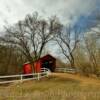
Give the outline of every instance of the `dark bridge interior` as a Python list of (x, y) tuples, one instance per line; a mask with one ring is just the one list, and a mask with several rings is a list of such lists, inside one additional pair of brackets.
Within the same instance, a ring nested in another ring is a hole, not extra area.
[(54, 72), (54, 61), (50, 60), (46, 60), (42, 62), (42, 68), (45, 67), (43, 68), (47, 68), (52, 72)]

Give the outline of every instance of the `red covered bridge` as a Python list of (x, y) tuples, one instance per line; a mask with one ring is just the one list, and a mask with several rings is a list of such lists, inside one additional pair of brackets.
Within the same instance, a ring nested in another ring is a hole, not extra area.
[[(34, 72), (39, 73), (37, 72), (41, 72), (41, 68), (47, 68), (52, 72), (54, 72), (56, 67), (56, 59), (52, 56), (49, 54), (45, 56), (44, 56), (37, 60), (33, 63), (34, 68)], [(24, 75), (25, 74), (33, 73), (32, 72), (32, 67), (30, 63), (25, 63), (23, 66)]]

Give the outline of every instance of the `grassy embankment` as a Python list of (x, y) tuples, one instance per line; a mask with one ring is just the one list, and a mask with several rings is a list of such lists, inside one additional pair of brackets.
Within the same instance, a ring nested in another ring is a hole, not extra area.
[(56, 73), (51, 76), (47, 78), (37, 81), (29, 81), (22, 83), (16, 83), (5, 85), (0, 85), (0, 100), (100, 100), (100, 80), (98, 79), (88, 78), (81, 76), (77, 75), (65, 74), (56, 74)]

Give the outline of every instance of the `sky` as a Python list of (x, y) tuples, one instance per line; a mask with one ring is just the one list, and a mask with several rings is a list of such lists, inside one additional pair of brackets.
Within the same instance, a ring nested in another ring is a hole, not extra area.
[[(38, 12), (40, 16), (47, 18), (55, 15), (59, 17), (61, 22), (65, 25), (70, 23), (74, 25), (72, 26), (76, 25), (81, 28), (85, 29), (88, 27), (85, 25), (89, 24), (89, 27), (94, 27), (96, 25), (95, 21), (95, 17), (96, 13), (94, 12), (96, 12), (100, 13), (98, 10), (100, 7), (99, 8), (100, 2), (100, 0), (0, 0), (0, 35), (4, 34), (3, 33), (4, 26), (9, 25), (11, 25), (18, 22), (19, 20), (23, 20), (27, 14), (31, 14), (35, 11), (37, 11)], [(53, 51), (54, 55), (55, 53), (55, 47)], [(91, 21), (92, 19), (92, 23)]]
[(99, 0), (0, 0), (0, 30), (2, 30), (4, 26), (4, 25), (16, 23), (19, 20), (21, 20), (25, 18), (25, 15), (33, 13), (35, 11), (37, 11), (38, 12), (40, 16), (47, 17), (54, 16), (52, 15), (57, 15), (64, 24), (71, 23), (79, 23), (81, 18), (79, 17), (84, 16), (82, 17), (87, 16), (89, 16), (96, 8), (98, 3), (99, 6), (100, 2)]

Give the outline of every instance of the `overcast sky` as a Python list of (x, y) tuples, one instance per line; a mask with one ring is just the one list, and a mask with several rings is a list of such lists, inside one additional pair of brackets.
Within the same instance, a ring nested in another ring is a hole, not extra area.
[[(16, 23), (19, 19), (20, 20), (24, 19), (26, 14), (30, 14), (34, 12), (35, 11), (37, 11), (38, 12), (40, 16), (45, 17), (49, 17), (53, 15), (57, 15), (64, 24), (71, 23), (75, 24), (76, 23), (82, 26), (82, 25), (84, 26), (88, 19), (90, 19), (94, 14), (93, 12), (97, 10), (100, 4), (100, 0), (0, 0), (0, 31), (2, 31), (4, 25)], [(56, 46), (54, 47), (56, 48), (52, 48), (52, 53), (55, 54), (58, 50)], [(0, 35), (2, 35), (2, 32), (0, 32)]]
[(89, 15), (96, 7), (98, 3), (96, 3), (100, 1), (98, 0), (0, 0), (0, 30), (2, 30), (4, 25), (6, 25), (8, 23), (10, 24), (15, 23), (19, 20), (23, 19), (24, 18), (26, 14), (31, 13), (35, 11), (38, 11), (40, 16), (47, 17), (49, 17), (53, 15), (57, 15), (61, 20), (64, 24), (72, 22), (73, 23), (74, 21), (74, 23), (78, 20), (79, 16), (84, 15)]

